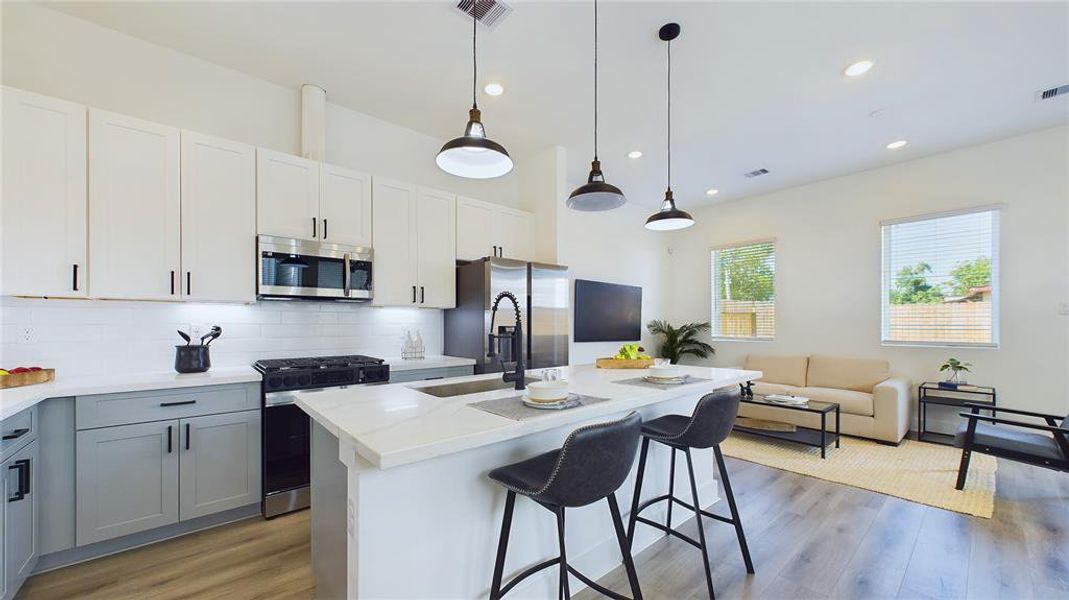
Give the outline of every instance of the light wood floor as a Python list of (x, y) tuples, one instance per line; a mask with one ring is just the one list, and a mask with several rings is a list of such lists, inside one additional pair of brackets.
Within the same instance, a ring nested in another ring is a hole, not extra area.
[[(1042, 599), (1069, 598), (1069, 475), (1000, 461), (995, 516), (989, 520), (961, 515), (882, 495), (728, 458), (728, 464), (757, 573), (747, 576), (731, 526), (707, 521), (717, 598), (973, 598)], [(89, 598), (109, 599), (222, 598), (229, 600), (313, 597), (307, 511), (269, 521), (251, 520), (33, 577), (20, 592), (18, 600)], [(645, 598), (678, 600), (707, 598), (698, 551), (679, 540), (665, 538), (636, 556), (638, 572)], [(627, 582), (621, 568), (601, 579), (602, 583), (627, 595)], [(600, 598), (588, 589), (576, 596), (582, 600)], [(683, 530), (694, 537), (696, 532), (692, 521)]]

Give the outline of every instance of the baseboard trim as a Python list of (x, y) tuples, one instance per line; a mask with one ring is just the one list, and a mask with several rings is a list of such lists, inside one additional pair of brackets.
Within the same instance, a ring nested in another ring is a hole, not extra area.
[(149, 545), (227, 524), (251, 518), (262, 518), (260, 504), (257, 503), (142, 532), (56, 552), (40, 557), (32, 574), (42, 573)]

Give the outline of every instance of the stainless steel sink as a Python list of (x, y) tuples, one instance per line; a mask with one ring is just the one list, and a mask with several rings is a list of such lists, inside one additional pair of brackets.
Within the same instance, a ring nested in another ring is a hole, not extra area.
[[(413, 388), (417, 391), (442, 398), (453, 397), (490, 391), (514, 388), (515, 383), (504, 381), (499, 377), (493, 379), (472, 381)], [(528, 377), (524, 379), (528, 383), (540, 380), (536, 378)]]

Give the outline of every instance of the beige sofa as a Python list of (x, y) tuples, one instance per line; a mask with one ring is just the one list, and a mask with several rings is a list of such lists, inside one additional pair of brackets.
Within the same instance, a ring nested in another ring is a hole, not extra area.
[[(763, 377), (752, 386), (755, 394), (789, 394), (808, 397), (813, 400), (840, 403), (842, 433), (898, 445), (909, 429), (909, 383), (905, 380), (890, 377), (888, 361), (815, 355), (811, 356), (777, 356), (752, 354), (747, 357), (744, 369), (763, 371)], [(800, 426), (819, 428), (820, 422), (819, 415), (743, 403), (739, 407), (739, 416), (791, 423)], [(834, 417), (828, 419), (828, 430), (834, 430)]]

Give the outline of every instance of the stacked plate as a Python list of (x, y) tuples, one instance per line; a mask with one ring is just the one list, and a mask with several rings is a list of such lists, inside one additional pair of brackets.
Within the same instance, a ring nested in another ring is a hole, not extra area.
[(574, 405), (579, 396), (568, 392), (567, 383), (562, 381), (539, 381), (528, 384), (526, 393), (522, 399), (523, 403), (529, 407), (543, 409), (558, 409), (567, 408)]
[(677, 365), (655, 365), (648, 368), (644, 378), (647, 382), (665, 385), (676, 385), (685, 383), (686, 379), (686, 375), (680, 373)]

